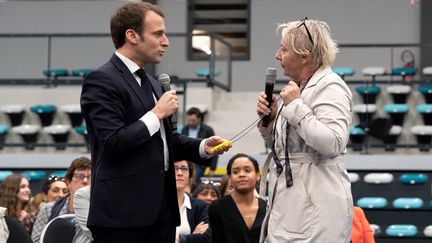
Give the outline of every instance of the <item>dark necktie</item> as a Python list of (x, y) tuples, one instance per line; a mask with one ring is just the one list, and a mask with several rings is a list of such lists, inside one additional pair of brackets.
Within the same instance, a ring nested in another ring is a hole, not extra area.
[(146, 73), (144, 70), (145, 69), (138, 69), (136, 72), (136, 74), (140, 77), (141, 81), (141, 87), (143, 90), (145, 103), (148, 104), (152, 109), (155, 105), (155, 103), (154, 99), (151, 85)]

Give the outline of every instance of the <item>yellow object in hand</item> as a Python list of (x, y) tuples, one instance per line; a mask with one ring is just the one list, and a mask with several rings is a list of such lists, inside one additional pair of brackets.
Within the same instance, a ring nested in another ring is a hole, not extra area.
[(228, 140), (224, 142), (220, 144), (219, 144), (211, 149), (212, 152), (215, 152), (220, 149), (224, 149), (227, 148), (232, 145), (233, 142)]

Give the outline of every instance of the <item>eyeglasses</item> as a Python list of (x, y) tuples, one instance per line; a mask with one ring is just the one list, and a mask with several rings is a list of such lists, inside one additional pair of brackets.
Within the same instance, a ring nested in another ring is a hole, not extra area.
[(74, 173), (74, 177), (79, 180), (83, 180), (85, 179), (89, 180), (91, 177), (91, 175), (87, 175), (83, 173)]
[(303, 19), (302, 19), (296, 28), (300, 28), (298, 27), (304, 26), (306, 30), (308, 37), (312, 44), (313, 46), (314, 44), (314, 43), (310, 32), (306, 24), (306, 20), (308, 20), (308, 18), (306, 17)]
[(185, 166), (177, 167), (179, 166), (174, 166), (174, 169), (176, 172), (180, 170), (180, 171), (184, 173), (184, 172), (188, 172), (189, 171), (189, 167)]
[(48, 181), (50, 182), (57, 181), (64, 181), (64, 177), (62, 177), (51, 175), (53, 176), (48, 177)]

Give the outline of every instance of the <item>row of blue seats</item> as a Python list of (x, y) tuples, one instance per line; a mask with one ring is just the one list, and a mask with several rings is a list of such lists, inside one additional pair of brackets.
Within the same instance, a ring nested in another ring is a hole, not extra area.
[[(410, 224), (391, 224), (393, 225), (389, 225), (386, 229), (386, 235), (392, 237), (413, 237), (418, 235), (418, 228), (416, 225)], [(432, 225), (427, 225), (423, 230), (423, 235), (426, 237), (432, 237)], [(370, 224), (372, 231), (373, 229), (374, 235), (379, 235), (381, 232), (380, 226), (375, 224)]]
[[(54, 118), (54, 115), (58, 110), (57, 106), (48, 104), (49, 105), (35, 105), (30, 107), (30, 111), (38, 115), (40, 119), (42, 126), (47, 126), (51, 125)], [(0, 111), (6, 114), (9, 118), (11, 126), (15, 127), (21, 124), (23, 120), (25, 111), (25, 106), (17, 104), (12, 104), (10, 105), (5, 105), (0, 107)], [(83, 120), (81, 113), (80, 104), (72, 104), (70, 105), (65, 105), (60, 107), (61, 111), (67, 114), (71, 121), (73, 127), (79, 126), (82, 124)]]
[(55, 77), (53, 78), (62, 77), (74, 76), (77, 77), (84, 77), (91, 73), (94, 70), (92, 69), (75, 69), (70, 71), (67, 69), (45, 69), (47, 70), (43, 70), (43, 74), (47, 77)]
[[(398, 209), (422, 209), (425, 204), (423, 199), (416, 197), (400, 197), (395, 199), (394, 199), (392, 203), (393, 208)], [(384, 208), (388, 206), (388, 201), (386, 198), (382, 197), (362, 197), (357, 200), (357, 206), (367, 209), (373, 209)], [(429, 208), (432, 208), (432, 199), (429, 203)]]
[[(64, 177), (66, 173), (66, 171), (64, 170), (54, 171), (50, 173), (40, 170), (25, 170), (27, 171), (17, 172), (28, 178), (30, 182), (37, 181), (45, 180), (46, 179), (50, 176)], [(0, 170), (0, 181), (2, 181), (8, 176), (13, 174), (14, 172), (10, 170)]]
[[(410, 185), (417, 185), (426, 184), (429, 180), (428, 175), (424, 173), (405, 173), (401, 175), (400, 174), (399, 181), (401, 184)], [(392, 173), (369, 173), (364, 176), (363, 181), (370, 184), (388, 184), (394, 181), (394, 177)], [(360, 181), (360, 177), (358, 173), (350, 172), (348, 173), (351, 183), (355, 183)]]

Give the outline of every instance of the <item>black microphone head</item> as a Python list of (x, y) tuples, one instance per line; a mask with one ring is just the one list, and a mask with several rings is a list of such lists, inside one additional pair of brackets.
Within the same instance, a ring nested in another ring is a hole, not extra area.
[(267, 68), (265, 73), (266, 79), (266, 83), (275, 83), (276, 78), (277, 74), (277, 70), (274, 68), (269, 68), (271, 67)]
[(158, 81), (162, 84), (160, 85), (169, 85), (170, 83), (170, 79), (169, 75), (168, 75), (164, 73), (162, 75), (161, 73), (158, 77)]

